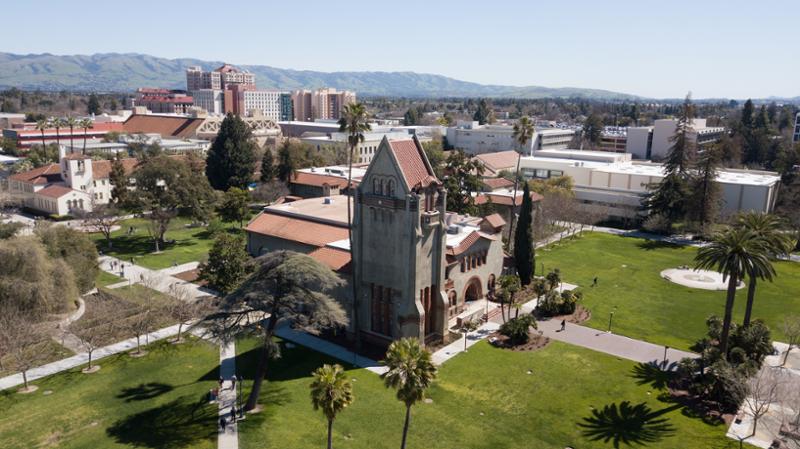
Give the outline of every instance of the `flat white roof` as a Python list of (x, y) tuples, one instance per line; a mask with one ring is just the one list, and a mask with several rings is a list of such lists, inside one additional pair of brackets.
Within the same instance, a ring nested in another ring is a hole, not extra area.
[[(346, 179), (348, 167), (344, 165), (334, 165), (336, 166), (314, 167), (299, 169), (296, 171), (306, 173), (324, 175)], [(365, 176), (367, 169), (360, 167), (352, 167), (352, 178), (357, 180), (362, 178)]]

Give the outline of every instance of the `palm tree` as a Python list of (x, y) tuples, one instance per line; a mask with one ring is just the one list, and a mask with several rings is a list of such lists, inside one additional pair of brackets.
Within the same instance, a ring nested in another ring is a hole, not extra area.
[(62, 122), (69, 128), (70, 132), (70, 152), (74, 151), (74, 127), (79, 126), (79, 122), (75, 117), (69, 116)]
[(52, 127), (56, 129), (56, 136), (57, 144), (60, 148), (60, 130), (62, 127), (64, 123), (63, 119), (57, 117), (53, 117), (49, 119), (50, 125)]
[(746, 228), (732, 228), (715, 235), (712, 241), (706, 246), (699, 249), (695, 257), (696, 269), (715, 269), (723, 274), (723, 279), (728, 281), (727, 294), (723, 324), (719, 345), (720, 353), (727, 359), (728, 340), (731, 324), (737, 286), (740, 280), (745, 274), (753, 272), (769, 272), (772, 268), (765, 248), (764, 241), (758, 235)]
[(332, 449), (332, 430), (333, 422), (339, 412), (354, 402), (354, 397), (351, 384), (342, 366), (337, 364), (333, 365), (326, 364), (312, 372), (313, 380), (310, 386), (312, 403), (315, 411), (321, 409), (327, 419), (328, 425), (328, 431), (327, 448)]
[[(794, 241), (786, 234), (781, 232), (782, 222), (778, 216), (757, 212), (742, 213), (738, 218), (736, 226), (749, 230), (760, 237), (763, 241), (770, 259), (789, 253), (793, 246)], [(749, 279), (746, 309), (743, 323), (745, 327), (750, 324), (757, 283), (758, 279), (771, 281), (776, 274), (772, 263), (768, 263), (765, 267), (767, 271), (763, 271), (754, 269), (747, 273)]]
[(45, 131), (50, 128), (50, 121), (47, 119), (41, 119), (36, 121), (36, 129), (40, 131), (41, 133), (42, 143), (42, 145), (43, 151), (46, 146), (45, 135)]
[(423, 348), (417, 339), (404, 338), (395, 341), (389, 346), (383, 363), (389, 370), (382, 375), (386, 387), (395, 389), (397, 398), (405, 404), (406, 410), (401, 449), (405, 449), (408, 429), (410, 422), (410, 412), (412, 405), (423, 399), (425, 391), (429, 388), (436, 376), (436, 368), (432, 361), (432, 356), (430, 352)]
[(93, 121), (88, 118), (84, 118), (79, 121), (79, 126), (84, 130), (83, 137), (83, 145), (82, 154), (85, 154), (86, 150), (87, 134), (87, 130), (93, 128)]
[[(346, 132), (348, 135), (348, 143), (349, 149), (347, 157), (348, 165), (348, 171), (347, 188), (349, 192), (347, 199), (347, 212), (348, 234), (350, 242), (349, 248), (351, 263), (351, 270), (355, 273), (355, 262), (353, 254), (352, 208), (351, 201), (355, 192), (352, 191), (352, 170), (353, 160), (355, 156), (355, 150), (359, 143), (364, 142), (364, 133), (371, 130), (369, 122), (369, 115), (365, 107), (362, 103), (351, 103), (344, 106), (341, 112), (341, 117), (338, 122), (340, 132)], [(353, 327), (356, 340), (356, 353), (360, 348), (360, 337), (358, 313), (358, 294), (356, 282), (352, 282), (352, 288), (353, 298), (352, 311)]]
[(523, 115), (513, 127), (513, 138), (519, 146), (518, 158), (516, 167), (514, 183), (514, 194), (512, 197), (512, 209), (509, 227), (509, 242), (511, 242), (513, 237), (514, 218), (516, 213), (516, 199), (518, 187), (519, 173), (521, 158), (522, 153), (531, 140), (535, 132), (535, 127), (529, 117)]

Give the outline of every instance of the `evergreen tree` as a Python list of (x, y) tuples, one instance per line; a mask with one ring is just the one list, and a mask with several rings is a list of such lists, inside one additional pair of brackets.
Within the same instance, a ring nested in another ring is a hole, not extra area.
[(269, 182), (273, 181), (276, 175), (276, 168), (274, 164), (274, 157), (270, 148), (266, 148), (264, 153), (262, 157), (261, 166), (261, 171), (260, 180), (263, 182)]
[(404, 124), (407, 126), (411, 126), (419, 124), (420, 114), (419, 110), (415, 107), (410, 107), (404, 115)]
[(740, 124), (743, 130), (748, 130), (752, 129), (754, 122), (754, 106), (752, 100), (748, 99), (745, 103), (742, 112)]
[(250, 257), (246, 250), (245, 241), (243, 235), (233, 235), (227, 232), (219, 232), (215, 238), (214, 243), (208, 255), (208, 261), (199, 266), (200, 279), (207, 281), (209, 286), (223, 294), (229, 293), (237, 288), (250, 272)]
[(239, 117), (233, 114), (229, 113), (222, 122), (219, 132), (208, 152), (206, 164), (206, 175), (211, 185), (214, 189), (226, 191), (231, 187), (246, 188), (251, 181), (255, 164), (255, 143), (249, 126)]
[(489, 124), (493, 123), (495, 120), (494, 116), (494, 112), (487, 100), (482, 98), (479, 102), (478, 107), (476, 111), (473, 116), (473, 120), (478, 121), (480, 125)]
[(602, 119), (596, 114), (593, 113), (588, 116), (583, 125), (583, 138), (589, 143), (591, 148), (600, 143), (602, 137), (603, 127)]
[(92, 93), (89, 97), (87, 104), (87, 114), (94, 115), (98, 115), (102, 113), (102, 109), (98, 98), (96, 94)]
[(125, 171), (123, 164), (119, 158), (115, 158), (111, 163), (111, 171), (109, 177), (109, 181), (112, 185), (111, 196), (112, 200), (121, 207), (126, 207), (128, 200), (128, 192), (129, 178)]
[(672, 146), (664, 162), (665, 171), (668, 173), (676, 173), (685, 174), (691, 166), (696, 148), (693, 142), (690, 140), (688, 135), (691, 130), (694, 117), (694, 106), (691, 101), (691, 96), (687, 94), (676, 127), (675, 135), (671, 139)]
[(297, 162), (291, 148), (291, 145), (287, 139), (282, 145), (278, 151), (278, 158), (277, 177), (283, 182), (289, 182), (293, 173), (297, 168)]
[(769, 118), (768, 113), (766, 107), (762, 105), (755, 119), (754, 125), (757, 130), (768, 131), (770, 127), (771, 120)]
[(658, 185), (646, 196), (644, 201), (645, 207), (652, 215), (661, 215), (671, 224), (683, 218), (685, 214), (686, 200), (689, 188), (685, 177), (677, 173), (666, 175)]
[(718, 145), (710, 145), (700, 153), (695, 167), (696, 172), (690, 183), (691, 198), (688, 202), (688, 213), (691, 219), (699, 222), (700, 228), (704, 233), (710, 231), (709, 226), (713, 224), (718, 215), (721, 197), (721, 188), (716, 181), (717, 171), (722, 159), (722, 152)]
[(532, 202), (528, 185), (526, 182), (523, 191), (523, 197), (516, 230), (514, 238), (514, 258), (517, 272), (522, 286), (524, 287), (530, 284), (533, 276), (533, 272), (535, 264), (534, 257), (534, 250), (532, 232)]
[(239, 222), (241, 228), (243, 223), (248, 217), (250, 213), (249, 207), (250, 197), (248, 191), (235, 187), (231, 187), (224, 195), (222, 203), (219, 207), (218, 212), (221, 218), (226, 221), (234, 221)]

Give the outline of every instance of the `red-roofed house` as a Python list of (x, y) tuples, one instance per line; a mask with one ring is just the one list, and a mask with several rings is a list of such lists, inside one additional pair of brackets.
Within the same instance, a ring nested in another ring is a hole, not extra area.
[[(14, 200), (22, 206), (53, 215), (68, 215), (80, 210), (90, 211), (93, 204), (107, 204), (111, 197), (112, 186), (109, 179), (111, 171), (111, 162), (106, 160), (95, 161), (89, 156), (76, 153), (66, 154), (62, 146), (60, 163), (47, 165), (25, 172), (12, 175), (8, 178), (9, 190)], [(126, 173), (131, 173), (137, 164), (137, 160), (133, 158), (121, 160)]]

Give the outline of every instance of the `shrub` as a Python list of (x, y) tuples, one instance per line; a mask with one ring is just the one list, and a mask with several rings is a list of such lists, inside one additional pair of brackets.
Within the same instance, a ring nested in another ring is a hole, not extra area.
[(560, 293), (555, 290), (550, 290), (545, 295), (544, 300), (539, 303), (539, 312), (546, 316), (568, 315), (574, 313), (577, 307), (577, 303), (582, 299), (582, 293), (577, 291), (564, 291)]
[(513, 318), (501, 325), (499, 332), (503, 335), (509, 338), (510, 344), (515, 346), (527, 343), (529, 339), (529, 331), (530, 327), (536, 328), (536, 322), (534, 317), (530, 314), (526, 314), (516, 318)]

